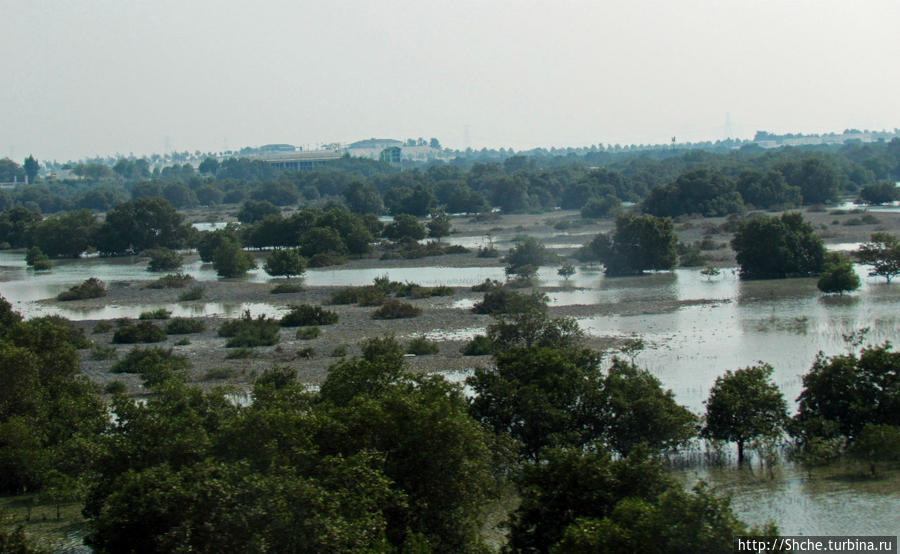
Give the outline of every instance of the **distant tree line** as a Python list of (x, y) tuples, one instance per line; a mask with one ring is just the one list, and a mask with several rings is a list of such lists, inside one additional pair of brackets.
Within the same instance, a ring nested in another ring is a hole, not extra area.
[[(628, 152), (612, 149), (562, 154), (537, 150), (524, 155), (507, 152), (493, 156), (464, 155), (448, 163), (437, 161), (402, 171), (386, 163), (348, 156), (311, 171), (285, 171), (265, 162), (248, 158), (206, 159), (196, 167), (183, 162), (151, 170), (147, 159), (121, 158), (112, 162), (97, 161), (66, 166), (77, 179), (42, 179), (36, 184), (0, 192), (0, 211), (19, 206), (44, 213), (81, 209), (106, 212), (122, 201), (152, 196), (164, 198), (177, 209), (264, 200), (281, 207), (338, 199), (356, 213), (427, 215), (435, 206), (443, 206), (448, 213), (478, 213), (495, 207), (506, 212), (539, 211), (553, 208), (580, 209), (592, 204), (587, 213), (606, 215), (610, 202), (643, 202), (643, 210), (656, 216), (685, 214), (724, 215), (750, 208), (767, 209), (833, 202), (842, 194), (858, 195), (861, 200), (872, 203), (887, 202), (897, 197), (893, 182), (900, 180), (900, 138), (887, 143), (879, 143), (766, 150), (751, 146), (723, 151), (664, 149)], [(24, 182), (25, 168), (9, 160), (0, 160), (0, 181), (17, 179)], [(38, 162), (29, 156), (31, 171)]]

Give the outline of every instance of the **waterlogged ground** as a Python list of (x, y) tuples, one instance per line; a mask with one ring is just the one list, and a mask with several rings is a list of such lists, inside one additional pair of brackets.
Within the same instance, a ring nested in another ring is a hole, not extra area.
[[(22, 253), (0, 252), (0, 293), (27, 317), (58, 314), (80, 322), (88, 332), (95, 321), (129, 317), (163, 307), (175, 316), (203, 318), (208, 331), (189, 337), (191, 345), (175, 346), (176, 336), (162, 344), (190, 357), (196, 366), (192, 378), (204, 384), (206, 370), (230, 368), (233, 383), (244, 390), (256, 372), (275, 363), (294, 365), (304, 381), (315, 387), (325, 375), (335, 347), (345, 346), (349, 355), (357, 355), (363, 338), (393, 333), (401, 340), (423, 335), (440, 343), (440, 354), (408, 359), (413, 370), (444, 373), (451, 380), (462, 383), (473, 367), (491, 364), (490, 357), (463, 357), (458, 349), (473, 336), (483, 332), (492, 319), (469, 310), (483, 296), (468, 289), (486, 279), (505, 279), (501, 261), (469, 254), (412, 260), (355, 260), (346, 266), (306, 271), (302, 293), (270, 295), (275, 281), (258, 268), (240, 279), (219, 279), (210, 265), (191, 255), (183, 269), (205, 288), (202, 302), (177, 302), (179, 290), (149, 290), (143, 285), (159, 276), (146, 271), (146, 258), (59, 260), (51, 271), (37, 273), (25, 267)], [(700, 414), (711, 384), (724, 372), (764, 361), (775, 368), (774, 378), (794, 409), (802, 378), (820, 351), (830, 356), (847, 351), (843, 335), (869, 326), (868, 343), (900, 342), (900, 284), (887, 285), (857, 267), (863, 282), (861, 290), (844, 297), (823, 297), (812, 279), (740, 282), (728, 250), (713, 254), (722, 274), (709, 280), (693, 268), (632, 278), (607, 278), (595, 267), (583, 267), (568, 281), (557, 276), (555, 267), (543, 267), (539, 273), (540, 290), (548, 295), (551, 315), (575, 317), (588, 336), (588, 344), (611, 355), (625, 338), (641, 337), (647, 346), (635, 359), (675, 392), (677, 400)], [(701, 467), (679, 473), (688, 484), (702, 478), (732, 496), (739, 516), (752, 524), (774, 519), (784, 534), (895, 534), (900, 528), (900, 479), (896, 472), (875, 480), (835, 473), (808, 480), (803, 472), (788, 464), (779, 467), (774, 480), (763, 473)], [(257, 348), (252, 359), (225, 360), (224, 340), (215, 334), (220, 321), (248, 312), (278, 318), (292, 303), (326, 304), (330, 294), (341, 287), (366, 285), (384, 274), (394, 281), (455, 287), (453, 296), (413, 300), (424, 312), (416, 319), (388, 321), (371, 320), (372, 307), (330, 306), (341, 315), (338, 324), (322, 328), (322, 337), (309, 341), (296, 340), (293, 329), (283, 329), (278, 347)], [(568, 253), (611, 223), (560, 231), (530, 215), (498, 231), (494, 223), (471, 225), (447, 241), (475, 248), (491, 244), (503, 250), (520, 234), (534, 234), (559, 253)], [(880, 223), (863, 228), (839, 223), (852, 215), (806, 214), (821, 229), (831, 249), (852, 250), (874, 230), (898, 231), (900, 220), (896, 213), (879, 212)], [(53, 300), (57, 293), (94, 276), (109, 284), (108, 298), (62, 303)], [(132, 392), (141, 393), (137, 377), (109, 375), (110, 361), (91, 360), (85, 352), (81, 360), (88, 375), (100, 382), (123, 378)], [(699, 240), (707, 220), (679, 224), (683, 241)], [(313, 359), (299, 359), (294, 353), (307, 346), (316, 349)], [(98, 345), (110, 344), (111, 332), (90, 336)], [(714, 240), (726, 244), (728, 235), (715, 235)], [(120, 355), (132, 347), (119, 344)]]

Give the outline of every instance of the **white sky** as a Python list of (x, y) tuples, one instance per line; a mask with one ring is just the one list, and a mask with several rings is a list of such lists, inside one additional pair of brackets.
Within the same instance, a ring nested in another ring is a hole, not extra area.
[(58, 0), (0, 0), (0, 156), (61, 160), (118, 153), (139, 155), (169, 150), (212, 151), (278, 142), (306, 145), (378, 138), (436, 137), (450, 147), (582, 146), (599, 143), (654, 143), (725, 138), (727, 113), (733, 136), (750, 137), (758, 128), (780, 133), (900, 128), (900, 3), (896, 0), (774, 0), (416, 1)]

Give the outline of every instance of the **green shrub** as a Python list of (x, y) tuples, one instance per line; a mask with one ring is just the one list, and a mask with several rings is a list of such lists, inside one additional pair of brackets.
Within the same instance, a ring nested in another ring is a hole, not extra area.
[(219, 327), (218, 335), (224, 337), (230, 337), (226, 344), (227, 348), (244, 347), (270, 346), (278, 343), (279, 339), (278, 333), (280, 326), (279, 321), (262, 315), (255, 319), (251, 317), (248, 310), (241, 319), (226, 321)]
[(145, 288), (156, 289), (183, 288), (196, 280), (190, 275), (179, 273), (174, 274), (168, 274), (145, 285)]
[(270, 292), (272, 294), (298, 293), (304, 290), (302, 285), (295, 283), (286, 282), (277, 284)]
[(466, 356), (475, 356), (488, 355), (492, 353), (493, 345), (492, 341), (487, 336), (481, 335), (477, 335), (461, 348), (461, 353)]
[[(207, 381), (212, 380), (223, 380), (231, 378), (236, 375), (236, 371), (231, 368), (214, 368), (206, 372), (203, 377), (203, 380)], [(234, 351), (230, 353), (238, 352)]]
[(341, 265), (347, 262), (346, 257), (334, 252), (326, 252), (324, 253), (318, 253), (311, 256), (308, 261), (308, 267), (313, 268), (337, 265)]
[(409, 303), (390, 298), (385, 301), (382, 306), (373, 312), (372, 318), (377, 319), (394, 319), (415, 317), (421, 313), (421, 309)]
[(203, 332), (205, 329), (205, 324), (200, 319), (184, 318), (173, 318), (167, 325), (165, 329), (166, 333), (171, 335), (188, 334)]
[(186, 346), (191, 344), (191, 342), (187, 337), (183, 337), (172, 344), (175, 346)]
[(383, 290), (374, 286), (358, 287), (358, 302), (360, 306), (377, 306), (384, 303), (387, 293)]
[(486, 279), (481, 283), (470, 288), (472, 292), (486, 292), (495, 288), (498, 288), (503, 286), (501, 282), (496, 280)]
[(139, 374), (147, 386), (152, 386), (174, 377), (179, 372), (187, 369), (192, 366), (185, 356), (174, 354), (171, 349), (151, 348), (146, 349), (134, 348), (120, 361), (113, 365), (110, 371), (114, 373), (134, 373)]
[(339, 345), (332, 350), (331, 357), (345, 357), (348, 353), (348, 349), (346, 345)]
[(66, 301), (95, 298), (105, 297), (107, 293), (105, 284), (97, 278), (91, 277), (79, 285), (73, 286), (67, 291), (62, 292), (57, 295), (57, 300), (62, 301)]
[(225, 359), (245, 359), (252, 358), (256, 357), (256, 352), (251, 348), (247, 348), (243, 347), (241, 348), (237, 348), (231, 351), (226, 354)]
[(47, 271), (52, 269), (52, 263), (50, 259), (46, 257), (34, 260), (34, 261), (31, 265), (35, 271)]
[(149, 256), (150, 260), (148, 264), (148, 271), (154, 272), (174, 270), (178, 268), (182, 265), (183, 261), (182, 255), (175, 251), (167, 248), (158, 248), (147, 251), (145, 254)]
[(113, 380), (104, 387), (104, 391), (109, 394), (122, 394), (126, 392), (127, 388), (124, 382), (117, 380)]
[(317, 326), (312, 326), (308, 327), (302, 327), (296, 331), (296, 338), (302, 340), (309, 340), (317, 338), (321, 335), (321, 329)]
[(429, 340), (423, 336), (412, 339), (406, 347), (406, 353), (413, 354), (418, 356), (436, 354), (440, 351), (437, 342)]
[(477, 254), (477, 258), (497, 258), (500, 256), (500, 252), (492, 246), (485, 247), (479, 247)]
[(139, 317), (140, 320), (163, 320), (167, 319), (171, 316), (171, 312), (162, 308), (160, 308), (155, 310), (146, 312), (142, 312)]
[(114, 360), (118, 358), (118, 354), (116, 348), (112, 346), (95, 345), (91, 350), (90, 359), (99, 361), (110, 360)]
[(308, 359), (312, 359), (315, 355), (315, 350), (311, 347), (305, 347), (298, 350), (296, 356), (299, 358)]
[(188, 301), (194, 301), (202, 299), (204, 290), (201, 286), (196, 286), (184, 292), (179, 295), (178, 300), (183, 302)]
[(92, 346), (92, 342), (86, 338), (82, 329), (78, 327), (71, 321), (59, 315), (50, 315), (31, 319), (28, 322), (34, 324), (45, 323), (57, 328), (60, 333), (61, 338), (77, 349), (83, 349)]
[(134, 325), (129, 325), (116, 330), (113, 337), (113, 342), (129, 344), (136, 343), (152, 343), (166, 341), (166, 332), (149, 321), (143, 321)]
[(98, 334), (105, 333), (111, 331), (113, 327), (112, 323), (106, 321), (102, 321), (95, 324), (93, 328), (93, 333)]
[[(880, 221), (877, 217), (872, 214), (866, 214), (861, 217), (863, 223), (867, 224), (871, 224), (871, 225), (880, 223)], [(38, 269), (36, 264), (34, 269)]]
[(334, 305), (344, 305), (357, 303), (359, 298), (359, 289), (356, 287), (349, 287), (338, 290), (332, 293), (328, 303)]
[(291, 311), (282, 317), (281, 322), (281, 327), (291, 327), (335, 324), (338, 320), (338, 314), (334, 312), (326, 310), (319, 306), (314, 306), (306, 304), (291, 306)]

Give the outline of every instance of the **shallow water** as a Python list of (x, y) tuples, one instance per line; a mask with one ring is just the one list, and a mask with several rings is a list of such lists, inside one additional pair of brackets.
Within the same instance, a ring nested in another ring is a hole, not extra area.
[(676, 472), (676, 477), (691, 487), (699, 478), (710, 484), (717, 493), (731, 495), (732, 507), (741, 520), (752, 525), (761, 525), (770, 520), (774, 521), (782, 535), (896, 535), (900, 529), (900, 481), (895, 473), (885, 478), (871, 479), (851, 472), (839, 465), (832, 468), (816, 469), (811, 481), (803, 470), (789, 463), (776, 467), (774, 479), (769, 479), (764, 471), (754, 466), (753, 470), (732, 468), (694, 469)]

